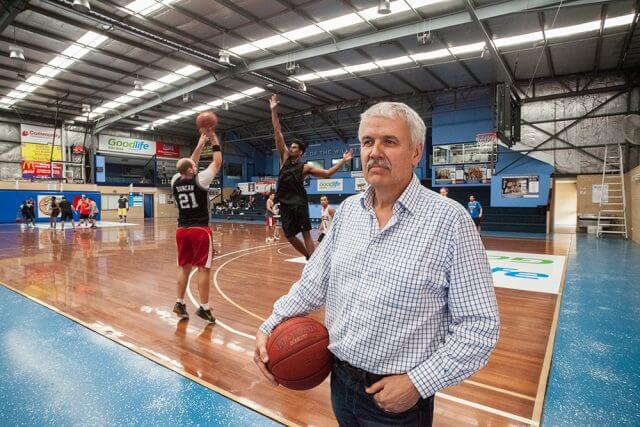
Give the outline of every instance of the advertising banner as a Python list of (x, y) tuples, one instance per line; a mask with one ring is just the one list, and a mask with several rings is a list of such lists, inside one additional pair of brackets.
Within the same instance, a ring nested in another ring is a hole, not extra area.
[(180, 147), (176, 144), (169, 143), (165, 143), (161, 141), (156, 141), (156, 153), (157, 157), (180, 158)]
[(332, 192), (343, 191), (343, 179), (317, 179), (317, 192)]
[(100, 135), (98, 139), (99, 143), (98, 147), (98, 151), (122, 154), (148, 156), (152, 156), (156, 154), (156, 142), (132, 138)]
[(62, 151), (61, 146), (53, 146), (53, 151), (51, 144), (27, 143), (22, 142), (21, 147), (22, 161), (48, 162), (52, 161), (62, 161)]
[(21, 142), (24, 143), (51, 145), (52, 141), (56, 146), (61, 146), (62, 141), (61, 130), (59, 129), (55, 129), (55, 141), (54, 138), (54, 128), (21, 124)]
[[(22, 161), (22, 177), (26, 179), (31, 179), (62, 178), (62, 169), (63, 171), (62, 163), (35, 162), (31, 161)], [(53, 164), (53, 174), (52, 176), (51, 167)]]

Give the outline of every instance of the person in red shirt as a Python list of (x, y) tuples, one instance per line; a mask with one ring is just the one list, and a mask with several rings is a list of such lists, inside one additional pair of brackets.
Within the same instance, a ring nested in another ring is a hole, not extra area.
[(80, 218), (79, 226), (88, 225), (91, 212), (91, 204), (87, 197), (83, 194), (78, 202), (75, 209), (79, 212)]

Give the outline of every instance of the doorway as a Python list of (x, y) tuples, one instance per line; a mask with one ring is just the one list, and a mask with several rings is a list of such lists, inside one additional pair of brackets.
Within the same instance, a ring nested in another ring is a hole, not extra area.
[(144, 217), (145, 219), (154, 217), (154, 198), (153, 194), (144, 194)]
[(554, 221), (553, 228), (554, 232), (559, 233), (575, 233), (577, 224), (577, 181), (574, 179), (561, 179), (555, 181), (554, 202), (554, 212), (553, 217)]

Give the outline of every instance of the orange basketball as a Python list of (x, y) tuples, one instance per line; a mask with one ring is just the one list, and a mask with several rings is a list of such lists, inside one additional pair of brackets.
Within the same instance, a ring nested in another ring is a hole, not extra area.
[(215, 128), (218, 122), (217, 115), (212, 111), (206, 111), (199, 114), (196, 119), (196, 125), (198, 129), (207, 128)]
[(327, 329), (320, 323), (308, 317), (296, 317), (287, 320), (274, 329), (267, 342), (267, 350), (269, 357), (268, 368), (279, 383), (288, 388), (295, 390), (308, 390), (318, 385), (331, 373), (332, 361), (331, 354), (328, 349), (329, 337)]

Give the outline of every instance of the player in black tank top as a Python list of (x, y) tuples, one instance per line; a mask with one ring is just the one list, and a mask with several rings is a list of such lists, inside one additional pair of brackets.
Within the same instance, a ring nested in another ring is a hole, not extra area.
[[(310, 233), (311, 226), (309, 218), (307, 193), (304, 187), (304, 179), (310, 175), (320, 178), (328, 178), (341, 169), (352, 157), (352, 149), (345, 152), (342, 160), (328, 170), (317, 168), (304, 162), (302, 158), (306, 147), (302, 141), (295, 140), (290, 144), (291, 148), (287, 149), (281, 129), (277, 111), (278, 101), (277, 95), (273, 95), (270, 100), (270, 106), (276, 146), (280, 155), (281, 164), (276, 195), (277, 200), (280, 204), (280, 210), (282, 226), (285, 236), (295, 249), (309, 259), (315, 248)], [(304, 243), (296, 235), (301, 232), (303, 236)]]
[[(209, 205), (208, 190), (212, 181), (219, 171), (222, 164), (222, 158), (219, 144), (213, 128), (209, 129), (200, 129), (201, 136), (191, 157), (179, 159), (176, 166), (178, 173), (174, 175), (171, 181), (172, 191), (178, 212), (178, 226), (176, 233), (178, 260), (177, 300), (173, 310), (180, 318), (188, 318), (184, 297), (190, 273), (192, 267), (197, 267), (198, 271), (196, 278), (198, 285), (200, 304), (196, 314), (210, 323), (215, 323), (215, 319), (212, 314), (208, 304), (211, 269), (211, 263), (213, 255), (212, 242), (212, 234), (209, 224)], [(198, 172), (198, 164), (202, 150), (208, 141), (212, 141), (213, 161), (204, 171)]]

